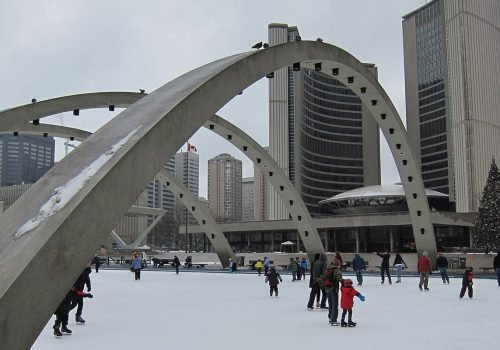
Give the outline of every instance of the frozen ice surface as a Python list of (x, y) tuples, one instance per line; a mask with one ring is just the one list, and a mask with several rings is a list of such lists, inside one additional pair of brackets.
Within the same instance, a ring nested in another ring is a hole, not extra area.
[(436, 275), (429, 281), (430, 292), (419, 292), (417, 277), (403, 277), (402, 284), (381, 285), (379, 276), (366, 276), (363, 287), (356, 287), (367, 298), (364, 303), (355, 297), (353, 320), (359, 324), (354, 328), (331, 327), (328, 323), (326, 311), (306, 311), (306, 305), (309, 294), (309, 280), (291, 282), (291, 275), (282, 275), (283, 283), (279, 285), (279, 298), (271, 298), (263, 277), (252, 274), (236, 274), (181, 271), (178, 276), (169, 269), (158, 271), (143, 270), (141, 280), (136, 282), (132, 272), (121, 270), (103, 270), (91, 273), (93, 299), (85, 299), (83, 317), (87, 321), (85, 325), (75, 325), (74, 310), (70, 313), (69, 327), (74, 334), (57, 338), (52, 335), (53, 316), (31, 349), (44, 350), (69, 349), (73, 350), (104, 349), (226, 349), (251, 350), (271, 348), (294, 349), (348, 348), (367, 349), (465, 349), (498, 350), (500, 345), (500, 289), (494, 279), (474, 279), (474, 299), (458, 299), (461, 279), (451, 279), (451, 285), (444, 285)]

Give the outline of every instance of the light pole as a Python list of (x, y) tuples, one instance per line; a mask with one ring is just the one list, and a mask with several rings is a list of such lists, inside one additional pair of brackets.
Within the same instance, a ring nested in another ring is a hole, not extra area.
[[(186, 205), (185, 206), (185, 248), (185, 252), (188, 253), (188, 209)], [(187, 166), (186, 175), (186, 186), (189, 192), (189, 150), (190, 146), (188, 142), (187, 148), (186, 161)]]

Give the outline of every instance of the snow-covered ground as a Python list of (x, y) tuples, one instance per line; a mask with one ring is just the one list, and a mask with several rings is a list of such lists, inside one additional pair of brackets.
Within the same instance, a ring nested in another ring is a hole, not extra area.
[(309, 294), (308, 281), (291, 282), (291, 275), (283, 275), (283, 283), (279, 285), (279, 298), (271, 298), (263, 277), (252, 274), (236, 274), (181, 271), (178, 276), (171, 271), (143, 271), (141, 280), (136, 282), (132, 272), (121, 270), (103, 270), (91, 273), (93, 299), (85, 299), (83, 316), (88, 322), (84, 325), (75, 325), (73, 309), (68, 327), (74, 331), (72, 335), (55, 338), (52, 332), (53, 316), (31, 349), (44, 350), (69, 349), (220, 349), (251, 350), (271, 348), (278, 349), (347, 349), (351, 347), (358, 349), (468, 349), (495, 350), (500, 348), (500, 290), (495, 279), (474, 279), (474, 299), (458, 298), (461, 280), (451, 279), (451, 285), (444, 285), (434, 274), (429, 283), (430, 292), (419, 292), (417, 277), (404, 277), (401, 284), (381, 285), (379, 277), (368, 275), (359, 291), (367, 297), (364, 303), (356, 297), (352, 318), (359, 324), (354, 328), (331, 327), (328, 323), (326, 311), (306, 311), (306, 304)]

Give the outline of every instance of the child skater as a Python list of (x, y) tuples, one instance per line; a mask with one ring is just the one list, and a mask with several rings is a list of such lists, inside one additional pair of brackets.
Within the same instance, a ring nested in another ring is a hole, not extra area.
[[(354, 296), (357, 296), (361, 301), (365, 302), (365, 297), (355, 289), (352, 286), (354, 282), (350, 279), (345, 279), (342, 284), (341, 289), (342, 294), (341, 299), (342, 316), (341, 317), (341, 327), (355, 327), (356, 323), (352, 321), (352, 310), (354, 302)], [(345, 320), (346, 312), (348, 315), (348, 321), (346, 324)]]
[[(92, 298), (93, 296), (92, 294), (77, 290), (74, 286), (66, 295), (54, 313), (56, 317), (55, 323), (53, 327), (54, 335), (58, 337), (62, 336), (62, 332), (67, 334), (71, 334), (73, 332), (67, 328), (69, 316), (70, 311), (72, 302), (74, 302), (77, 297), (85, 297)], [(61, 323), (62, 326), (60, 330)]]
[(278, 297), (278, 286), (279, 282), (282, 282), (282, 279), (279, 273), (277, 273), (275, 267), (270, 267), (270, 270), (267, 276), (266, 275), (265, 283), (269, 282), (270, 290), (270, 294), (271, 298), (273, 295), (273, 291), (275, 292), (275, 296)]
[(469, 298), (473, 299), (473, 287), (472, 289), (473, 283), (473, 268), (469, 265), (464, 272), (462, 282), (462, 287), (460, 293), (460, 298), (463, 298), (467, 288)]

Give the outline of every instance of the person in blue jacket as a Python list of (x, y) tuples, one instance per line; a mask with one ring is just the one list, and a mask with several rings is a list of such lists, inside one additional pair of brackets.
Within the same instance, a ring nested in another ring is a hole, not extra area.
[(135, 281), (140, 280), (141, 275), (142, 263), (142, 256), (140, 256), (136, 254), (134, 254), (133, 257), (133, 259), (130, 265), (130, 269), (135, 273)]
[(355, 255), (352, 261), (352, 265), (353, 269), (356, 274), (357, 282), (358, 282), (357, 286), (362, 286), (363, 281), (363, 277), (362, 272), (365, 268), (365, 263), (364, 259), (358, 254), (355, 254)]

